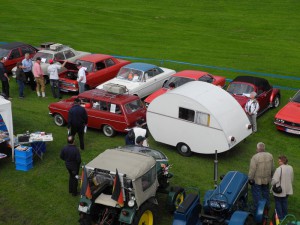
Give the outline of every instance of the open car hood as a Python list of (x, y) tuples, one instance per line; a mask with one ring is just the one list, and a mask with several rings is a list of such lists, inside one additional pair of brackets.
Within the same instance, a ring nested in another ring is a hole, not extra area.
[[(78, 71), (78, 69), (75, 63), (67, 61), (67, 62), (64, 67), (68, 70), (73, 70)], [(62, 60), (58, 60), (59, 63), (63, 64), (65, 62)]]

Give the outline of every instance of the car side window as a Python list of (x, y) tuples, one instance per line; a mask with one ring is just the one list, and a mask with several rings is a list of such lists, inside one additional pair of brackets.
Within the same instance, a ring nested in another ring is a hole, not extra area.
[(34, 49), (28, 46), (22, 46), (21, 49), (22, 56), (23, 55), (27, 54), (26, 53), (32, 54), (36, 51)]
[(68, 59), (74, 57), (75, 55), (71, 50), (67, 50), (65, 51), (64, 52), (65, 58)]
[(55, 54), (55, 59), (56, 61), (61, 60), (65, 60), (65, 57), (63, 53), (61, 52)]
[(15, 59), (21, 57), (19, 50), (20, 49), (13, 49), (11, 52), (10, 57), (9, 55), (9, 59)]
[(145, 75), (145, 80), (152, 78), (154, 76), (154, 72), (151, 68), (151, 70), (146, 71), (144, 75)]
[(103, 101), (99, 101), (100, 107), (99, 105), (99, 110), (103, 111), (107, 111), (108, 109), (108, 107), (107, 102)]
[(115, 65), (115, 63), (112, 59), (108, 59), (106, 60), (105, 61), (106, 67), (109, 67)]
[(102, 62), (97, 62), (96, 64), (96, 68), (97, 72), (99, 70), (101, 70), (105, 68), (105, 66), (104, 62), (100, 61)]
[(122, 114), (122, 112), (120, 106), (120, 105), (112, 103), (108, 103), (109, 111), (112, 113), (118, 114)]
[(198, 79), (199, 81), (203, 81), (208, 83), (212, 83), (214, 79), (213, 78), (213, 77), (207, 74), (208, 75), (205, 75), (203, 76)]

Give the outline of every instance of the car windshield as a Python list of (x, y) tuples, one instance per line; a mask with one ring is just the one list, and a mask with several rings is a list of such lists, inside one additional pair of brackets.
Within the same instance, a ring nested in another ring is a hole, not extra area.
[(119, 79), (126, 80), (134, 82), (138, 82), (142, 81), (143, 76), (143, 72), (142, 71), (128, 68), (121, 68), (121, 69), (118, 74), (117, 77)]
[(0, 57), (7, 57), (7, 56), (9, 52), (9, 50), (5, 49), (1, 49), (0, 47)]
[(227, 90), (230, 93), (236, 95), (249, 95), (252, 91), (253, 93), (254, 89), (251, 85), (244, 83), (234, 83), (234, 82), (230, 84)]
[(87, 68), (86, 72), (87, 71), (88, 72), (92, 72), (93, 70), (93, 63), (91, 62), (80, 60), (76, 60), (75, 63), (76, 63), (80, 62), (83, 67)]
[(292, 102), (300, 103), (300, 92), (299, 90), (293, 98), (292, 97)]
[(178, 87), (182, 85), (191, 81), (194, 81), (194, 79), (182, 77), (178, 77), (174, 76), (172, 77), (165, 83), (163, 87), (169, 89), (169, 85), (171, 82), (175, 84), (175, 87)]
[(128, 114), (132, 113), (139, 110), (143, 108), (143, 104), (141, 100), (140, 99), (136, 99), (138, 100), (135, 100), (131, 102), (126, 104), (125, 107), (126, 110)]
[(53, 54), (49, 53), (39, 52), (38, 51), (32, 59), (34, 62), (38, 56), (39, 57), (41, 58), (41, 62), (48, 63), (49, 63), (50, 58), (51, 59), (53, 59), (54, 55), (53, 57)]

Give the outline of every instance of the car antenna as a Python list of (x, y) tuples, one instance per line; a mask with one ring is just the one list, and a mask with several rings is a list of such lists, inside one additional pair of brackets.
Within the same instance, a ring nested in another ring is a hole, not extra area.
[(218, 179), (218, 161), (217, 154), (217, 150), (215, 150), (215, 154), (214, 167), (214, 187), (217, 188), (218, 184), (217, 185)]

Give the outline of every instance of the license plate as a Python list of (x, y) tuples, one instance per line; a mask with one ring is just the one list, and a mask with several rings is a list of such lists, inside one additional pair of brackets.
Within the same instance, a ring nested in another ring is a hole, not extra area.
[(300, 131), (296, 130), (294, 130), (286, 128), (286, 130), (285, 131), (289, 133), (296, 134), (300, 135)]
[(87, 213), (88, 207), (87, 206), (83, 206), (79, 205), (78, 210), (78, 211), (82, 212)]

